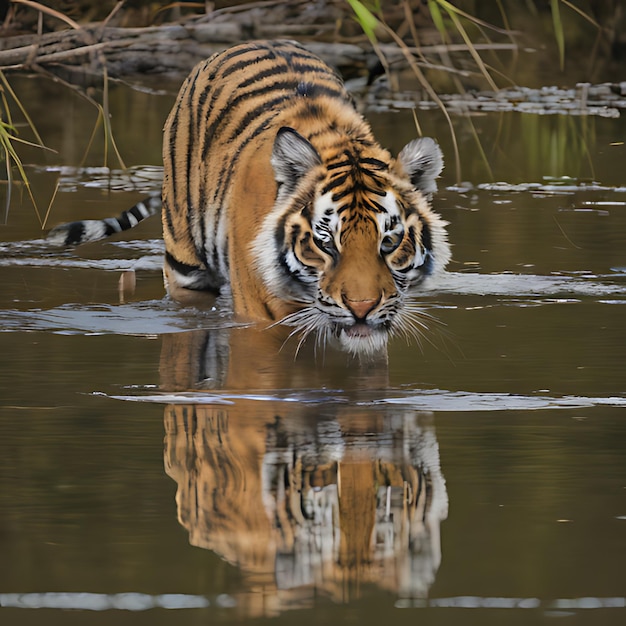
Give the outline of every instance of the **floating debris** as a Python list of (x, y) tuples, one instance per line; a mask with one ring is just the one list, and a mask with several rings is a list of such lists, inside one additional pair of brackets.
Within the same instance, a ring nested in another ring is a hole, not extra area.
[(37, 170), (59, 174), (59, 192), (73, 193), (80, 188), (93, 188), (114, 191), (134, 192), (147, 195), (160, 194), (163, 176), (163, 166), (145, 165), (137, 165), (124, 170), (105, 167), (48, 166), (41, 168), (33, 168), (36, 173)]
[[(516, 87), (493, 91), (468, 92), (463, 94), (440, 94), (439, 97), (449, 112), (459, 114), (505, 112), (516, 112), (540, 115), (571, 115), (580, 116), (591, 115), (609, 118), (620, 118), (620, 109), (626, 109), (626, 94), (621, 90), (616, 90), (614, 84), (608, 83), (594, 85), (587, 83), (579, 83), (573, 88), (561, 88), (553, 86), (538, 88)], [(391, 91), (384, 80), (380, 80), (362, 95), (366, 108), (377, 111), (392, 110), (400, 110), (409, 108), (434, 109), (438, 107), (437, 103), (427, 98), (423, 92), (411, 91)]]

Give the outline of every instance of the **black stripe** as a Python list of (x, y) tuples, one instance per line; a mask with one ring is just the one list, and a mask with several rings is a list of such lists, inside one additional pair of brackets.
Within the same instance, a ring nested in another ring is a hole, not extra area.
[[(132, 207), (126, 212), (128, 213), (135, 217), (138, 222), (142, 221), (145, 218), (140, 209), (137, 205), (136, 205)], [(152, 214), (151, 208), (148, 206), (144, 204), (144, 205), (148, 211), (149, 215)]]
[[(290, 68), (295, 72), (299, 74), (310, 73), (320, 73), (327, 75), (334, 76), (329, 70), (328, 66), (316, 58), (306, 59), (302, 61), (299, 59), (294, 59), (290, 64)], [(315, 63), (308, 63), (305, 61), (312, 61)]]
[(231, 63), (234, 59), (251, 53), (255, 51), (266, 54), (266, 56), (255, 59), (255, 61), (260, 61), (264, 59), (273, 58), (271, 50), (266, 46), (249, 44), (229, 49), (217, 55), (216, 60), (219, 60), (218, 68), (222, 70), (221, 76), (225, 77), (243, 68), (250, 66), (250, 60), (247, 59)]
[(221, 206), (223, 201), (223, 195), (226, 189), (225, 183), (229, 181), (236, 166), (242, 152), (247, 145), (249, 143), (260, 134), (265, 131), (278, 112), (272, 111), (269, 115), (262, 119), (255, 129), (240, 143), (233, 157), (229, 163), (224, 164), (218, 176), (218, 181), (213, 196), (213, 200), (218, 202), (218, 205)]
[(275, 76), (288, 73), (288, 68), (282, 65), (272, 65), (272, 66), (256, 73), (238, 84), (238, 89), (244, 89), (256, 83)]
[(198, 97), (198, 102), (200, 105), (200, 107), (204, 106), (209, 95), (216, 87), (214, 83), (216, 72), (212, 72), (204, 78), (205, 87), (202, 91)]
[[(225, 120), (230, 116), (234, 115), (236, 108), (245, 104), (248, 100), (266, 95), (274, 91), (284, 90), (288, 92), (296, 88), (297, 82), (293, 79), (282, 80), (240, 94), (227, 102), (225, 107), (217, 113), (203, 133), (203, 140), (202, 159), (206, 160), (211, 147), (211, 143), (222, 127), (226, 130)], [(287, 99), (290, 95), (286, 93), (272, 100), (260, 102), (253, 111), (249, 111), (237, 127), (225, 141), (230, 142), (241, 134), (252, 118), (258, 116), (265, 108), (273, 106)], [(234, 92), (239, 91), (235, 87)]]
[(186, 168), (186, 181), (187, 185), (186, 196), (187, 213), (186, 218), (188, 232), (193, 235), (193, 222), (192, 218), (193, 214), (192, 190), (190, 186), (192, 166), (193, 168), (194, 142), (193, 113), (194, 107), (192, 105), (196, 87), (196, 82), (191, 84), (189, 92), (188, 100), (190, 104), (191, 113), (189, 119), (187, 131), (188, 132), (187, 143)]
[(316, 131), (311, 133), (307, 133), (306, 137), (312, 144), (314, 139), (327, 135), (331, 135), (337, 131), (337, 125), (334, 121), (330, 121), (327, 125), (321, 128)]
[(361, 164), (366, 164), (371, 165), (383, 171), (388, 171), (388, 164), (375, 158), (371, 157), (363, 157), (359, 160)]
[(334, 202), (338, 202), (347, 196), (356, 192), (356, 185), (352, 184), (341, 190), (332, 195), (332, 199)]
[(344, 174), (340, 174), (336, 176), (324, 187), (322, 191), (322, 195), (323, 195), (344, 184), (349, 176), (348, 172)]
[[(216, 80), (219, 69), (219, 67), (213, 67), (213, 69), (209, 71), (204, 75), (203, 80), (205, 87), (198, 97), (199, 108), (201, 112), (200, 119), (205, 120), (208, 116), (208, 114), (204, 107), (210, 94), (211, 96), (211, 100), (207, 108), (211, 109), (211, 105), (221, 93), (222, 91), (223, 82)], [(210, 70), (210, 65), (208, 62), (204, 70)]]
[(252, 59), (243, 59), (230, 65), (221, 72), (219, 76), (219, 80), (223, 80), (234, 74), (238, 73), (242, 71), (249, 70), (251, 66), (255, 64), (273, 60), (273, 56), (264, 56)]
[(276, 319), (274, 314), (269, 307), (268, 303), (264, 301), (263, 306), (269, 319), (269, 320), (273, 321)]
[(208, 105), (211, 109), (211, 103), (215, 101), (216, 95), (214, 87), (211, 83), (209, 78), (207, 76), (208, 84), (198, 97), (197, 102), (195, 107), (198, 112), (197, 118), (196, 135), (201, 137), (201, 127), (205, 121), (206, 117), (205, 108), (206, 103), (210, 95), (212, 95), (210, 104)]
[(127, 214), (132, 215), (138, 222), (143, 220), (144, 216), (141, 211), (137, 205), (135, 205), (122, 214)]
[(428, 251), (432, 251), (432, 240), (430, 228), (426, 221), (424, 219), (420, 219), (422, 226), (421, 238), (423, 247)]
[[(131, 223), (129, 216), (131, 214), (130, 210), (123, 212), (119, 217), (115, 218), (119, 225), (122, 230), (126, 230), (130, 229), (133, 225)], [(107, 232), (107, 235), (112, 233)], [(113, 228), (110, 229), (114, 232)]]
[(387, 209), (379, 203), (374, 200), (370, 198), (367, 199), (369, 205), (377, 212), (380, 213), (388, 213)]
[(283, 58), (290, 62), (295, 59), (301, 58), (305, 58), (309, 60), (314, 60), (323, 63), (319, 57), (305, 48), (301, 45), (295, 42), (287, 41), (279, 41), (272, 44), (273, 48), (277, 50)]
[(427, 251), (425, 256), (425, 260), (422, 266), (422, 270), (424, 274), (428, 275), (432, 274), (433, 270), (434, 263), (434, 259), (431, 251)]
[(230, 134), (226, 141), (230, 142), (239, 137), (250, 124), (263, 113), (269, 111), (273, 112), (275, 116), (277, 114), (276, 107), (289, 98), (288, 94), (281, 94), (269, 100), (265, 100), (261, 103), (257, 105), (254, 109), (250, 110), (245, 114), (236, 127)]
[(307, 86), (311, 87), (307, 92), (299, 95), (314, 98), (323, 96), (342, 101), (347, 101), (348, 99), (344, 90), (338, 84), (335, 88), (317, 83), (311, 83), (307, 82)]
[[(386, 190), (381, 187), (375, 187), (364, 185), (363, 186), (364, 188), (368, 193), (376, 195), (380, 197), (384, 197), (386, 194)], [(377, 177), (372, 177), (370, 178), (374, 178), (375, 181), (378, 180)]]
[[(209, 267), (212, 267), (217, 274), (221, 273), (219, 261), (220, 246), (220, 242), (217, 241), (217, 231), (219, 224), (219, 217), (221, 213), (221, 210), (218, 210), (213, 221), (213, 234), (214, 244), (213, 249), (211, 252), (212, 263)], [(227, 241), (224, 241), (224, 246), (227, 251)], [(208, 254), (206, 260), (208, 267), (209, 265), (208, 260)], [(205, 254), (209, 252), (206, 250)]]
[[(259, 63), (266, 60), (272, 60), (276, 57), (271, 52), (271, 51), (265, 48), (246, 47), (235, 54), (227, 56), (220, 65), (221, 72), (220, 79), (225, 78), (241, 70), (249, 68), (254, 63)], [(236, 62), (229, 64), (229, 61), (244, 54), (248, 54), (255, 51), (266, 54), (259, 56), (252, 60), (248, 59), (242, 59)]]
[(165, 256), (167, 262), (169, 266), (177, 272), (185, 276), (187, 276), (193, 273), (202, 269), (200, 266), (194, 266), (183, 263), (179, 261), (172, 256), (169, 251), (166, 251)]
[[(227, 102), (227, 106), (215, 112), (211, 111), (203, 112), (202, 119), (203, 123), (209, 120), (212, 112), (214, 116), (209, 124), (205, 126), (201, 133), (199, 129), (198, 137), (202, 137), (202, 161), (206, 160), (210, 149), (210, 145), (214, 137), (215, 131), (218, 127), (231, 112), (231, 108)], [(211, 103), (207, 108), (212, 109), (215, 102), (221, 95), (225, 85), (220, 85), (215, 88), (211, 99)]]
[[(256, 121), (258, 122), (252, 131), (248, 133), (245, 139), (241, 141), (230, 162), (224, 163), (218, 175), (218, 183), (214, 191), (213, 197), (213, 201), (217, 201), (220, 206), (223, 199), (222, 187), (224, 187), (224, 183), (230, 180), (233, 171), (243, 150), (253, 139), (266, 130), (271, 122), (279, 112), (275, 106), (286, 100), (284, 96), (279, 97), (264, 102), (263, 105), (247, 113), (229, 139), (231, 141), (242, 136), (243, 132), (247, 127), (252, 129), (251, 122)], [(261, 118), (261, 113), (267, 114)]]
[(166, 228), (169, 233), (174, 240), (176, 240), (176, 234), (174, 230), (174, 225), (172, 219), (172, 214), (168, 207), (167, 202), (163, 201), (162, 212), (166, 222)]
[[(217, 270), (217, 266), (214, 262), (213, 266), (209, 262), (209, 251), (207, 248), (208, 244), (206, 236), (206, 227), (208, 203), (207, 196), (207, 182), (205, 177), (201, 177), (199, 185), (198, 211), (199, 215), (199, 225), (201, 236), (202, 246), (200, 251), (196, 245), (198, 257), (202, 259), (207, 267), (212, 267)], [(214, 257), (216, 247), (215, 238), (215, 230), (214, 228), (213, 238), (214, 239), (212, 256)], [(213, 216), (212, 220), (215, 226), (216, 226), (215, 216)]]
[(286, 252), (282, 251), (281, 251), (278, 257), (278, 262), (279, 266), (283, 269), (284, 273), (288, 275), (292, 275), (290, 269), (286, 260)]
[(167, 157), (170, 163), (169, 169), (170, 177), (170, 182), (172, 191), (173, 199), (177, 198), (177, 177), (176, 156), (177, 152), (176, 147), (176, 140), (178, 124), (178, 112), (172, 118), (170, 126), (170, 139), (173, 138), (175, 139), (168, 142), (168, 150)]
[(77, 221), (71, 223), (67, 225), (67, 233), (64, 241), (65, 245), (72, 245), (81, 243), (84, 235), (85, 229), (84, 225), (82, 221)]
[(421, 267), (422, 271), (425, 275), (429, 275), (433, 272), (434, 260), (432, 253), (432, 238), (430, 228), (426, 221), (423, 219), (419, 219), (422, 225), (421, 238), (421, 244), (425, 251), (425, 260)]
[(339, 169), (343, 167), (347, 167), (351, 165), (353, 163), (349, 160), (345, 160), (347, 161), (343, 161), (329, 164), (326, 167), (327, 170), (332, 170)]
[(197, 207), (198, 219), (198, 226), (200, 233), (201, 244), (200, 247), (194, 239), (194, 243), (197, 257), (203, 260), (205, 266), (209, 267), (206, 247), (207, 247), (206, 241), (205, 230), (206, 212), (204, 207)]
[(228, 183), (238, 162), (240, 156), (243, 150), (249, 142), (253, 140), (256, 136), (265, 131), (269, 122), (273, 118), (267, 118), (262, 120), (255, 130), (243, 141), (239, 145), (229, 162), (224, 162), (217, 176), (217, 183), (214, 188), (212, 201), (219, 207), (214, 218), (215, 223), (218, 224), (225, 193), (228, 189)]
[(274, 231), (274, 240), (276, 249), (281, 251), (281, 256), (285, 254), (282, 252), (285, 242), (285, 224), (287, 217), (285, 214), (280, 219)]

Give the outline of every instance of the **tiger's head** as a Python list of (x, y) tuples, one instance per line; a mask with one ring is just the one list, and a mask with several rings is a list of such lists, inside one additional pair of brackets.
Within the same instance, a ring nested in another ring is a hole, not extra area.
[(430, 195), (436, 190), (435, 180), (444, 167), (440, 147), (430, 138), (417, 139), (407, 144), (395, 159), (374, 142), (353, 141), (327, 148), (317, 148), (293, 128), (283, 127), (277, 133), (271, 159), (277, 185), (276, 201), (253, 245), (257, 265), (271, 295), (290, 303), (293, 311), (279, 322), (295, 328), (302, 340), (314, 332), (320, 341), (337, 342), (342, 349), (354, 354), (373, 354), (384, 348), (392, 335), (417, 336), (422, 334), (425, 324), (418, 308), (408, 300), (409, 290), (429, 276), (444, 268), (450, 257), (444, 222), (429, 206)]

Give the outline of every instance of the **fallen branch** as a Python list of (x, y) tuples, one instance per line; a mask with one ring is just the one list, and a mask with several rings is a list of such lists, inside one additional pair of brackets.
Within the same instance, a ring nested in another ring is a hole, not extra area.
[[(24, 35), (0, 38), (0, 70), (28, 70), (44, 67), (52, 71), (60, 65), (66, 70), (71, 68), (74, 76), (81, 71), (90, 76), (107, 74), (111, 78), (128, 79), (141, 74), (170, 74), (182, 77), (199, 61), (222, 49), (246, 40), (284, 38), (297, 39), (346, 76), (366, 74), (378, 61), (366, 38), (343, 38), (337, 33), (336, 16), (332, 11), (327, 14), (317, 13), (305, 23), (301, 11), (314, 8), (316, 3), (282, 3), (271, 0), (224, 9), (178, 23), (140, 28), (121, 28), (107, 25), (108, 21), (80, 26), (73, 22), (72, 29), (40, 35)], [(406, 63), (406, 54), (411, 53), (419, 64), (428, 54), (434, 59), (441, 53), (468, 51), (467, 46), (461, 44), (425, 46), (419, 48), (401, 47), (392, 42), (378, 45), (389, 63)], [(475, 44), (474, 49), (509, 50), (516, 48), (514, 43)], [(22, 5), (38, 5), (30, 0), (21, 0)]]

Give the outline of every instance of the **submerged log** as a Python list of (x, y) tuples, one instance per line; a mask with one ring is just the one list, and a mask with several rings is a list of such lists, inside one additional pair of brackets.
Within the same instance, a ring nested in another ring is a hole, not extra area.
[[(236, 24), (217, 30), (211, 25), (192, 25), (169, 25), (136, 29), (90, 26), (79, 29), (45, 34), (41, 36), (23, 36), (4, 39), (0, 44), (0, 70), (26, 70), (44, 67), (54, 72), (59, 67), (81, 69), (88, 73), (102, 74), (105, 67), (109, 78), (128, 78), (140, 74), (156, 74), (185, 75), (199, 61), (238, 42), (250, 39), (237, 32), (241, 30)], [(340, 42), (330, 43), (308, 42), (302, 38), (298, 38), (305, 45), (343, 73), (352, 74), (365, 71), (376, 62), (375, 53), (369, 47)], [(286, 38), (279, 34), (279, 29), (262, 29), (261, 36), (252, 38)]]

